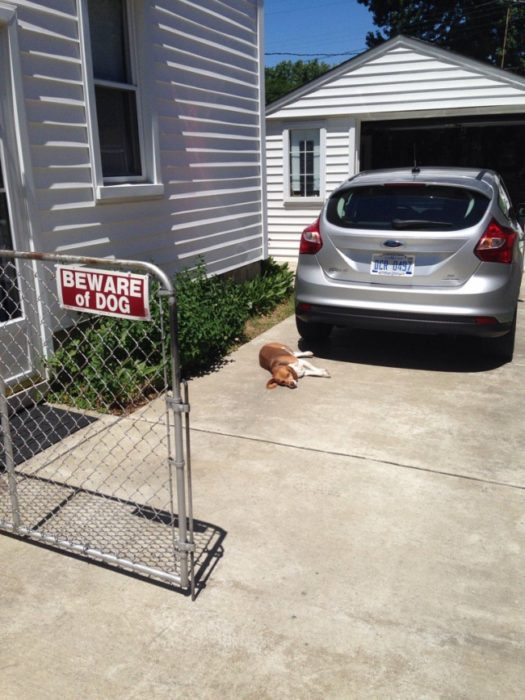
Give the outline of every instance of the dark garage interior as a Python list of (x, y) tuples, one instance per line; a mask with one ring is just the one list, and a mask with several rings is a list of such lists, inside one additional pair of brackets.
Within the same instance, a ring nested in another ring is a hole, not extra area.
[(427, 119), (411, 119), (370, 122), (363, 122), (361, 129), (361, 170), (380, 168), (414, 166), (414, 161), (421, 166), (458, 166), (494, 169), (501, 174), (515, 205), (525, 202), (525, 114), (470, 117), (450, 117)]

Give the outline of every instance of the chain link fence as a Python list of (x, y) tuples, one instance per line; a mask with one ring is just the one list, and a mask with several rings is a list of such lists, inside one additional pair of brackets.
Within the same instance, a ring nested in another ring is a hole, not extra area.
[(0, 251), (0, 530), (75, 553), (194, 593), (196, 561), (203, 564), (222, 535), (215, 527), (199, 522), (195, 528), (192, 510), (188, 388), (181, 384), (177, 345), (176, 301), (171, 281), (156, 266), (136, 262)]

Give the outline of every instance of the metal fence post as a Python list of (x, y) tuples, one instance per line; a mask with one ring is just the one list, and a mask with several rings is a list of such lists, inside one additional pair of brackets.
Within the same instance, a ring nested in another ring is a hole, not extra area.
[(172, 289), (168, 297), (169, 311), (169, 324), (171, 356), (172, 396), (170, 404), (173, 412), (175, 448), (175, 457), (171, 464), (176, 469), (177, 500), (179, 540), (175, 545), (180, 557), (180, 567), (181, 585), (187, 588), (189, 580), (188, 554), (193, 551), (194, 544), (188, 541), (186, 498), (185, 467), (183, 429), (182, 414), (189, 411), (189, 406), (183, 402), (181, 392), (181, 374), (177, 340), (178, 336), (178, 325), (175, 293)]
[(20, 514), (16, 482), (15, 467), (13, 445), (9, 415), (9, 411), (6, 386), (3, 377), (0, 376), (0, 411), (4, 445), (4, 450), (6, 465), (8, 484), (8, 490), (12, 512), (14, 530), (18, 531), (20, 527)]

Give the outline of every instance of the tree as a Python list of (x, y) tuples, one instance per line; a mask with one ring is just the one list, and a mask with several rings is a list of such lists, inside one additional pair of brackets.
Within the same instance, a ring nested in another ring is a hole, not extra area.
[(366, 42), (370, 49), (399, 34), (421, 39), (512, 71), (525, 75), (525, 45), (522, 40), (522, 35), (525, 30), (525, 0), (425, 0), (357, 0), (372, 12), (374, 23), (380, 30), (367, 33)]
[(306, 61), (301, 60), (294, 62), (288, 60), (282, 61), (273, 67), (266, 67), (265, 72), (266, 94), (266, 104), (275, 101), (289, 92), (311, 81), (327, 72), (332, 67), (326, 63), (321, 62), (317, 59)]

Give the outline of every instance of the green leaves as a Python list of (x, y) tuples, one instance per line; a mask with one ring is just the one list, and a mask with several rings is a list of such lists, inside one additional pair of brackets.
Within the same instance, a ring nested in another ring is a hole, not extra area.
[(358, 2), (368, 8), (373, 17), (374, 25), (380, 29), (367, 34), (366, 41), (370, 49), (399, 34), (424, 40), (479, 60), (488, 62), (525, 75), (525, 47), (523, 41), (523, 32), (525, 24), (525, 3), (508, 0), (492, 0), (481, 3), (477, 0), (432, 0), (424, 2), (420, 0), (358, 0)]
[(218, 277), (207, 277), (205, 268), (202, 263), (195, 270), (182, 272), (175, 278), (175, 283), (178, 307), (179, 329), (179, 345), (182, 369), (186, 376), (210, 370), (224, 356), (236, 338), (241, 337), (244, 323), (248, 313), (247, 304), (238, 285), (231, 280)]
[(245, 283), (244, 291), (249, 309), (251, 315), (265, 315), (271, 312), (279, 303), (290, 295), (293, 289), (294, 276), (287, 266), (278, 264), (270, 258), (264, 262), (260, 277), (257, 277), (250, 281)]
[(266, 104), (273, 102), (291, 91), (311, 81), (330, 70), (331, 66), (325, 62), (321, 62), (317, 59), (306, 61), (301, 60), (293, 62), (289, 60), (279, 62), (276, 66), (265, 68), (265, 75)]

